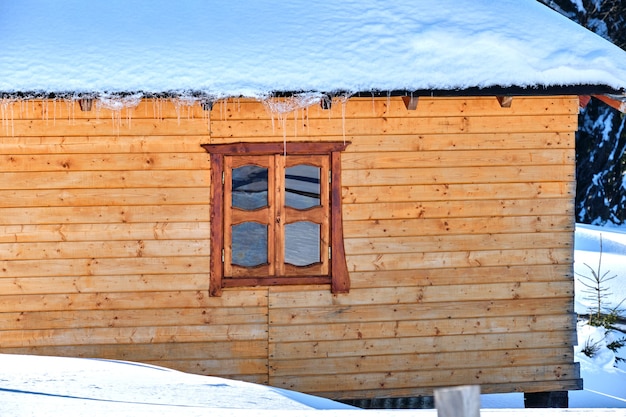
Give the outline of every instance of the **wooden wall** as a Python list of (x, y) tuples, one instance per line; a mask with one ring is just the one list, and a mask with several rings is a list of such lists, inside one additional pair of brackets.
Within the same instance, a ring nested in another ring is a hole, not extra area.
[[(575, 319), (573, 310), (574, 144), (578, 106), (577, 97), (514, 98), (511, 108), (502, 108), (495, 98), (420, 98), (417, 110), (408, 111), (400, 98), (336, 100), (330, 111), (316, 106), (272, 116), (261, 103), (245, 99), (216, 103), (209, 117), (199, 106), (181, 108), (168, 101), (143, 101), (135, 110), (80, 112), (76, 103), (31, 101), (4, 104), (0, 140), (0, 352), (105, 357), (148, 362), (197, 373), (226, 376), (338, 398), (429, 395), (434, 387), (481, 383), (483, 392), (542, 391), (580, 388), (578, 368), (574, 363)], [(248, 141), (344, 140), (352, 141), (342, 159), (344, 235), (352, 288), (349, 294), (333, 296), (327, 286), (297, 286), (226, 289), (222, 297), (208, 297), (209, 245), (209, 163), (201, 144)]]

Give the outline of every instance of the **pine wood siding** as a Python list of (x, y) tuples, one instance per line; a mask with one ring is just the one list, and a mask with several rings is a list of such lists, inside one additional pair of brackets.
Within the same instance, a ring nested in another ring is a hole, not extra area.
[[(244, 379), (336, 398), (431, 395), (434, 387), (480, 383), (483, 392), (543, 391), (580, 389), (579, 370), (574, 362), (573, 251), (575, 171), (574, 134), (577, 127), (578, 97), (515, 97), (510, 108), (501, 108), (495, 97), (420, 98), (416, 111), (407, 111), (401, 98), (336, 100), (329, 111), (316, 106), (272, 116), (260, 102), (242, 99), (215, 103), (210, 115), (199, 106), (177, 106), (170, 101), (144, 100), (135, 110), (81, 112), (76, 103), (59, 101), (1, 103), (0, 152), (0, 352), (99, 357), (141, 361), (192, 372)], [(332, 295), (328, 285), (268, 286), (224, 289), (221, 297), (209, 297), (210, 201), (211, 162), (201, 143), (351, 141), (341, 157), (344, 240), (351, 285), (349, 294)]]

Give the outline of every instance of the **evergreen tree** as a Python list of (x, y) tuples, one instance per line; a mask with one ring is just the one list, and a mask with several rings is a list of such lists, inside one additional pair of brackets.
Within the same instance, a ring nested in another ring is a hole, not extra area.
[[(580, 114), (579, 127), (576, 137), (577, 179), (576, 202), (576, 221), (581, 223), (602, 224), (609, 222), (620, 224), (626, 223), (626, 120), (624, 115), (608, 106), (598, 100), (592, 100)], [(624, 49), (626, 49), (626, 3), (622, 0), (538, 0)]]

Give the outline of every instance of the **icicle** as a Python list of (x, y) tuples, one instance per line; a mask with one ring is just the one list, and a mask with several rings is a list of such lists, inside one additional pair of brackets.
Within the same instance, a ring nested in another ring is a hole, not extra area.
[(200, 99), (196, 97), (190, 96), (179, 96), (181, 97), (172, 98), (171, 101), (174, 104), (177, 116), (178, 124), (180, 126), (181, 112), (184, 107), (187, 111), (187, 119), (191, 118), (190, 117), (190, 111), (189, 109), (200, 101)]
[(42, 120), (46, 121), (47, 122), (49, 120), (48, 115), (48, 101), (44, 99), (41, 100), (42, 112)]
[(293, 111), (294, 119), (294, 136), (296, 139), (298, 135), (297, 134), (298, 116), (298, 109), (296, 109)]
[(55, 98), (51, 101), (53, 101), (53, 126), (56, 126), (56, 117), (57, 103), (57, 99)]
[(65, 96), (64, 101), (66, 105), (67, 115), (68, 121), (70, 125), (75, 125), (75, 107), (78, 105), (77, 100), (75, 97), (66, 97)]
[(286, 123), (284, 122), (285, 118), (283, 116), (283, 156), (286, 157), (287, 153), (286, 151), (287, 145), (286, 125)]
[(261, 100), (264, 106), (271, 116), (273, 133), (275, 132), (274, 119), (276, 115), (283, 130), (283, 135), (286, 142), (286, 115), (300, 109), (304, 109), (309, 107), (314, 104), (319, 103), (323, 95), (318, 93), (310, 93), (308, 94), (300, 94), (284, 98), (274, 98), (272, 97)]
[(203, 117), (205, 117), (207, 128), (207, 130), (209, 133), (210, 142), (212, 142), (211, 125), (211, 118), (212, 108), (211, 110), (203, 111)]
[(0, 116), (2, 120), (2, 124), (5, 128), (6, 136), (15, 136), (14, 129), (14, 116), (13, 103), (17, 100), (10, 98), (4, 98), (0, 100)]
[(343, 95), (345, 96), (341, 96), (340, 101), (341, 99), (342, 120), (342, 132), (343, 142), (345, 146), (346, 140), (346, 126), (345, 128), (346, 111), (347, 103), (349, 99), (349, 95)]
[(144, 96), (140, 93), (126, 96), (114, 96), (110, 95), (106, 96), (100, 96), (97, 102), (96, 107), (99, 109), (104, 108), (112, 111), (111, 115), (114, 125), (119, 129), (121, 126), (122, 115), (121, 117), (122, 110), (126, 109), (127, 119), (130, 128), (130, 125), (132, 116), (131, 110), (138, 106)]

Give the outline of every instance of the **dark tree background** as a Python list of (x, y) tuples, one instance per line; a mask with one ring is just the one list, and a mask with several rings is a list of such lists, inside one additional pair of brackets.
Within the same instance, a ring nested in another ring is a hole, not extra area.
[[(579, 116), (579, 130), (576, 136), (576, 156), (577, 160), (576, 177), (577, 181), (576, 200), (576, 222), (601, 225), (608, 222), (619, 224), (626, 224), (626, 116), (597, 100), (592, 100)], [(626, 0), (538, 0), (610, 41), (626, 51)]]

